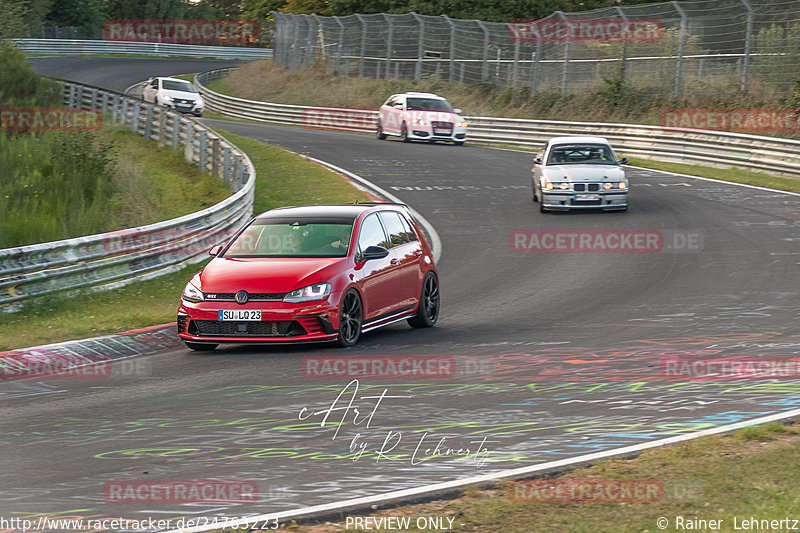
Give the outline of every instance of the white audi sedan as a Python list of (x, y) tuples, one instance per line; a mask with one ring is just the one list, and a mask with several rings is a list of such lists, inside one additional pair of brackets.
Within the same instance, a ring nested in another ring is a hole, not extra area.
[(627, 199), (629, 184), (621, 165), (627, 164), (627, 158), (618, 159), (608, 141), (604, 137), (584, 136), (566, 136), (549, 139), (543, 151), (536, 155), (533, 162), (532, 177), (533, 201), (539, 203), (541, 211), (583, 209), (626, 210), (628, 206)]
[(431, 142), (440, 141), (449, 141), (457, 145), (463, 145), (466, 139), (467, 129), (467, 121), (459, 115), (462, 111), (452, 107), (446, 99), (431, 93), (407, 92), (393, 95), (381, 106), (377, 126), (377, 138), (382, 140), (389, 136), (397, 136), (404, 142), (418, 140)]

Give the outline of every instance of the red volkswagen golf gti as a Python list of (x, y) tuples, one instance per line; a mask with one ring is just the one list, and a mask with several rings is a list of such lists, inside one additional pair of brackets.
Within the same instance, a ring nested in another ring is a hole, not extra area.
[(258, 215), (229, 241), (211, 249), (213, 259), (186, 284), (178, 312), (178, 334), (192, 350), (213, 350), (221, 343), (248, 343), (336, 341), (343, 346), (354, 345), (362, 332), (405, 319), (414, 327), (432, 327), (438, 319), (440, 304), (438, 275), (432, 252), (406, 206), (399, 204), (357, 204), (279, 208)]

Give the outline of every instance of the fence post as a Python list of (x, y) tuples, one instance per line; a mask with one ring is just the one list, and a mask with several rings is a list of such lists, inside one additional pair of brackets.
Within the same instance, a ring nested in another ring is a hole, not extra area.
[(306, 50), (303, 60), (303, 66), (306, 68), (310, 68), (314, 62), (314, 42), (315, 42), (313, 25), (312, 20), (310, 15), (305, 14), (302, 15), (307, 27)]
[(536, 46), (533, 69), (532, 80), (532, 89), (533, 93), (538, 92), (538, 87), (540, 75), (540, 65), (542, 50), (542, 44), (541, 39), (537, 39)]
[(356, 14), (357, 19), (358, 19), (362, 26), (362, 31), (359, 62), (359, 77), (364, 77), (364, 70), (365, 66), (364, 62), (364, 58), (366, 50), (367, 26), (366, 22), (361, 14)]
[[(623, 40), (622, 49), (622, 54), (619, 72), (619, 82), (624, 83), (626, 79), (627, 63), (627, 47), (628, 41), (627, 37)], [(628, 22), (628, 19), (621, 7), (617, 5), (616, 9), (623, 20), (624, 24)], [(600, 65), (600, 61), (596, 64)]]
[(424, 50), (424, 23), (420, 16), (413, 11), (412, 14), (419, 26), (418, 55), (415, 70), (415, 75), (414, 77), (416, 81), (421, 81), (422, 77)]
[(341, 74), (341, 64), (345, 31), (344, 25), (338, 16), (334, 18), (340, 28), (338, 47), (335, 71)]
[(391, 76), (390, 68), (391, 64), (392, 54), (393, 34), (394, 26), (391, 18), (386, 14), (382, 15), (388, 26), (388, 35), (386, 53), (386, 58), (385, 79), (389, 80)]
[(676, 1), (672, 0), (672, 4), (681, 17), (680, 30), (680, 36), (677, 66), (675, 80), (675, 97), (680, 97), (682, 90), (682, 79), (683, 59), (687, 28), (687, 18), (685, 13)]
[(517, 89), (518, 79), (519, 66), (520, 52), (520, 40), (516, 38), (515, 42), (514, 53), (514, 60), (512, 74), (512, 89), (515, 90)]
[(294, 40), (292, 48), (292, 54), (291, 58), (289, 62), (289, 66), (290, 70), (297, 70), (300, 66), (300, 60), (299, 53), (300, 45), (300, 32), (298, 22), (299, 15), (291, 15), (292, 24), (294, 32)]
[(481, 78), (484, 80), (488, 78), (488, 71), (489, 67), (488, 62), (489, 47), (490, 35), (489, 31), (483, 21), (476, 21), (484, 33), (484, 44), (483, 49), (484, 51), (482, 63), (482, 69)]
[[(571, 47), (571, 39), (568, 37), (565, 44), (564, 57), (562, 76), (562, 84), (561, 91), (562, 95), (568, 95), (569, 70), (569, 66)], [(571, 27), (569, 22), (563, 12), (557, 10), (555, 14), (556, 14), (567, 23), (568, 27)]]
[(455, 55), (456, 51), (455, 47), (456, 35), (456, 27), (454, 23), (451, 18), (446, 15), (442, 15), (449, 25), (450, 27), (450, 47), (449, 70), (449, 81), (454, 81), (455, 75)]
[(749, 87), (749, 75), (751, 55), (752, 34), (753, 26), (754, 12), (748, 0), (741, 0), (747, 9), (748, 11), (748, 18), (746, 30), (745, 47), (741, 91), (746, 92)]

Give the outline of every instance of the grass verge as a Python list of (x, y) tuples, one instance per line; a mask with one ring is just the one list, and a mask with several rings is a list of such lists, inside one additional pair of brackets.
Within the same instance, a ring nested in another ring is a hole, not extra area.
[[(533, 531), (553, 533), (597, 533), (675, 531), (788, 531), (790, 526), (761, 528), (744, 526), (744, 520), (779, 520), (797, 518), (800, 505), (797, 494), (796, 469), (800, 456), (800, 427), (770, 423), (745, 429), (730, 435), (705, 437), (666, 447), (647, 451), (632, 459), (610, 459), (549, 478), (554, 486), (568, 486), (568, 480), (592, 480), (590, 488), (603, 487), (603, 481), (653, 480), (663, 487), (663, 492), (644, 503), (572, 501), (568, 490), (557, 497), (555, 492), (535, 491), (513, 482), (501, 482), (488, 489), (469, 488), (457, 498), (397, 507), (374, 512), (371, 517), (410, 517), (413, 525), (418, 517), (454, 517), (452, 531), (477, 532), (529, 533)], [(288, 524), (281, 529), (300, 533), (325, 533), (364, 530), (344, 527), (347, 523), (343, 516), (339, 525), (328, 523)], [(667, 521), (667, 528), (658, 527), (657, 522), (663, 516)], [(410, 527), (409, 531), (438, 531), (442, 530)], [(712, 519), (721, 527), (707, 527)], [(369, 531), (390, 531), (375, 527)], [(604, 495), (616, 494), (608, 489)]]
[(737, 183), (752, 185), (774, 189), (800, 193), (800, 179), (776, 176), (762, 173), (758, 173), (732, 167), (724, 168), (719, 168), (696, 165), (662, 162), (648, 159), (630, 158), (630, 165), (695, 176), (710, 178)]
[[(181, 291), (188, 280), (203, 264), (186, 267), (178, 272), (151, 280), (134, 283), (125, 287), (104, 292), (86, 293), (71, 297), (51, 297), (27, 304), (19, 312), (0, 315), (0, 351), (118, 332), (175, 320), (175, 315)], [(345, 203), (368, 200), (367, 196), (337, 175), (295, 154), (220, 130), (220, 133), (248, 154), (256, 169), (257, 179), (253, 212), (258, 213), (278, 206), (332, 203)], [(148, 150), (153, 151), (155, 146), (151, 143)]]
[(219, 202), (231, 193), (223, 184), (185, 161), (182, 153), (157, 145), (114, 124), (107, 124), (97, 132), (71, 133), (49, 132), (11, 136), (0, 152), (0, 161), (6, 172), (3, 193), (0, 197), (0, 248), (57, 240), (149, 224), (194, 212)]

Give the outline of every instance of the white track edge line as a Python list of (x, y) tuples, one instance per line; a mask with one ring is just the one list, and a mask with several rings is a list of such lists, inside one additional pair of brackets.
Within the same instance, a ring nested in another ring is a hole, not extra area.
[[(303, 156), (311, 161), (330, 168), (372, 189), (385, 197), (385, 198), (394, 202), (405, 204), (401, 199), (362, 177), (352, 172), (322, 160), (305, 155)], [(438, 263), (442, 254), (442, 243), (438, 234), (432, 224), (428, 221), (418, 212), (409, 206), (410, 211), (415, 218), (425, 228), (429, 235), (434, 257), (434, 262)]]
[[(769, 415), (750, 420), (653, 441), (535, 465), (499, 472), (409, 489), (404, 489), (376, 495), (357, 498), (281, 512), (248, 517), (246, 521), (252, 523), (264, 521), (286, 520), (307, 515), (338, 511), (345, 507), (358, 507), (383, 502), (392, 499), (420, 496), (427, 493), (459, 488), (467, 485), (497, 481), (506, 478), (523, 476), (544, 470), (569, 466), (579, 463), (597, 460), (619, 455), (640, 452), (649, 449), (677, 443), (701, 437), (728, 432), (768, 422), (790, 418), (800, 415), (800, 408), (788, 411)], [(198, 533), (222, 528), (218, 526), (198, 526), (194, 527), (170, 530), (175, 533)]]

